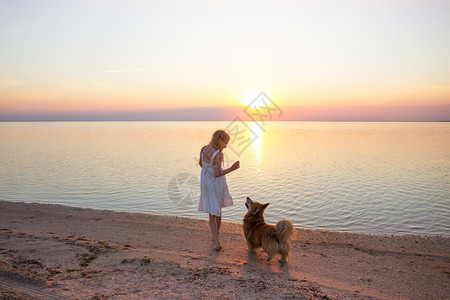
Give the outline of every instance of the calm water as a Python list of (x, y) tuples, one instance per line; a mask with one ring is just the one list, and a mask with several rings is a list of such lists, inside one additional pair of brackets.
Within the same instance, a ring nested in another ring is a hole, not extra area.
[(260, 202), (271, 202), (266, 211), (266, 222), (274, 223), (281, 218), (289, 218), (296, 226), (319, 229), (382, 234), (438, 234), (450, 237), (450, 123), (367, 123), (299, 122), (245, 123), (235, 124), (228, 122), (82, 122), (74, 123), (57, 122), (53, 123), (0, 123), (0, 200), (52, 203), (91, 208), (174, 215), (197, 218), (207, 218), (197, 211), (199, 176), (198, 156), (201, 146), (207, 144), (213, 131), (219, 128), (228, 128), (234, 140), (225, 151), (226, 166), (239, 159), (242, 168), (226, 176), (235, 205), (225, 209), (223, 220), (240, 223), (245, 212), (244, 200), (248, 196)]

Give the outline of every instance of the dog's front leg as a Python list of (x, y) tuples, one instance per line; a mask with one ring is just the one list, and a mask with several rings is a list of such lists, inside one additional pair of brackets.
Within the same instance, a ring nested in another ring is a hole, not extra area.
[(247, 242), (248, 248), (248, 249), (250, 252), (254, 252), (255, 251), (255, 247), (249, 242)]

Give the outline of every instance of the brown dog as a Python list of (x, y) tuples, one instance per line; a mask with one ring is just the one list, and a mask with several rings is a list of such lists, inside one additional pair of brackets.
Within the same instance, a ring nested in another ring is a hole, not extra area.
[(285, 219), (280, 220), (275, 226), (266, 224), (263, 215), (265, 209), (270, 203), (263, 204), (253, 201), (248, 196), (245, 204), (248, 210), (243, 219), (243, 227), (245, 238), (246, 238), (249, 250), (261, 247), (268, 255), (267, 261), (270, 261), (274, 255), (278, 253), (282, 256), (280, 262), (286, 262), (286, 258), (289, 254), (289, 239), (292, 234), (294, 229), (292, 224), (289, 220)]

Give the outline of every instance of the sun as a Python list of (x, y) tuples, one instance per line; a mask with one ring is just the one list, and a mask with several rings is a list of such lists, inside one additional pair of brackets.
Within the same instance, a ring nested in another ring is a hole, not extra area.
[(247, 107), (252, 103), (261, 92), (261, 90), (257, 89), (249, 89), (242, 93), (240, 100), (241, 104), (242, 104)]

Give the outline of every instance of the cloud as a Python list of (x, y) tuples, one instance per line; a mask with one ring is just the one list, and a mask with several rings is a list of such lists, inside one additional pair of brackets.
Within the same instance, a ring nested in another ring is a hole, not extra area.
[(119, 69), (105, 70), (95, 71), (91, 71), (91, 73), (125, 73), (138, 72), (142, 72), (146, 71), (146, 69), (140, 68), (129, 68), (125, 69)]
[(111, 81), (103, 80), (98, 78), (94, 78), (89, 81), (89, 83), (92, 85), (99, 88), (106, 89), (110, 89), (115, 87), (115, 81)]
[[(238, 116), (245, 120), (243, 116), (242, 107), (229, 107), (202, 107), (182, 108), (151, 110), (134, 110), (96, 111), (92, 110), (78, 111), (65, 110), (55, 111), (18, 111), (12, 112), (4, 111), (0, 111), (0, 121), (233, 121)], [(450, 104), (443, 105), (392, 106), (386, 105), (378, 105), (370, 107), (365, 107), (361, 106), (357, 107), (352, 106), (334, 107), (285, 107), (281, 121), (450, 121)]]
[(388, 104), (386, 105), (346, 105), (320, 106), (286, 107), (284, 110), (285, 112), (282, 118), (285, 121), (450, 121), (450, 104), (440, 104), (402, 105)]
[(22, 85), (23, 85), (23, 81), (19, 79), (13, 78), (0, 78), (0, 90), (3, 90), (18, 87)]
[(413, 89), (418, 90), (446, 90), (450, 89), (450, 86), (435, 85), (431, 85), (429, 86), (417, 86), (413, 87)]
[(0, 111), (0, 121), (230, 121), (236, 118), (242, 112), (240, 107), (198, 107), (196, 108), (179, 108), (175, 109), (127, 111), (128, 110), (118, 111), (61, 111), (47, 112), (43, 111), (37, 112), (18, 112), (10, 113)]
[(0, 30), (3, 32), (7, 32), (12, 33), (28, 31), (32, 30), (36, 28), (36, 26), (24, 26), (22, 27), (16, 27), (4, 28)]

